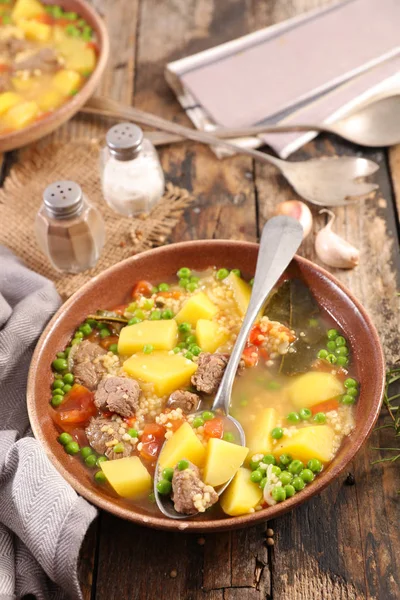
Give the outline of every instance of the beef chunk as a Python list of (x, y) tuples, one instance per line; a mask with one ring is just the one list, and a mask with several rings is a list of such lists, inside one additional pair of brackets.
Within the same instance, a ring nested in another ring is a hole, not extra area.
[(181, 390), (177, 390), (171, 394), (167, 402), (167, 407), (174, 409), (181, 408), (184, 413), (190, 413), (196, 411), (199, 405), (200, 401), (200, 397), (196, 394), (192, 393), (188, 391)]
[[(122, 458), (131, 455), (133, 447), (129, 441), (125, 442), (123, 439), (123, 434), (119, 431), (122, 427), (121, 423), (102, 416), (98, 417), (93, 417), (85, 430), (89, 443), (94, 450), (100, 454), (105, 454), (110, 460)], [(107, 443), (115, 440), (119, 443), (122, 443), (124, 447), (124, 451), (119, 453), (114, 452), (114, 446), (108, 446)]]
[(24, 52), (25, 50), (29, 49), (30, 45), (25, 39), (20, 39), (16, 37), (8, 37), (0, 40), (0, 52), (2, 56), (6, 56), (9, 59), (14, 59), (18, 53)]
[(218, 501), (218, 496), (213, 487), (205, 484), (200, 478), (199, 469), (193, 464), (189, 462), (189, 467), (182, 471), (175, 467), (172, 480), (172, 499), (174, 503), (174, 507), (177, 512), (190, 515), (199, 512), (203, 512)]
[(72, 363), (72, 372), (74, 373), (76, 382), (81, 384), (92, 390), (96, 388), (101, 378), (106, 372), (106, 370), (102, 364), (95, 360), (100, 356), (106, 354), (106, 351), (97, 344), (85, 340), (78, 344), (73, 346), (70, 352), (69, 359), (70, 363)]
[(225, 369), (229, 359), (226, 355), (221, 354), (201, 353), (199, 356), (197, 372), (192, 376), (191, 382), (197, 390), (209, 394), (213, 394), (217, 392), (220, 383)]
[(133, 416), (137, 408), (141, 391), (139, 384), (135, 380), (125, 377), (108, 376), (103, 378), (100, 382), (95, 393), (94, 401), (97, 407), (101, 410), (108, 410), (124, 417), (129, 417)]
[(39, 70), (44, 73), (55, 73), (61, 66), (54, 50), (50, 48), (43, 48), (13, 63), (12, 67), (14, 71), (28, 71), (32, 72), (36, 70)]

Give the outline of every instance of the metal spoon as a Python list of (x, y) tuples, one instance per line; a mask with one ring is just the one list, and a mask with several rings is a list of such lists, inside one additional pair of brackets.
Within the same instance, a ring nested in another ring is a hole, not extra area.
[(212, 134), (185, 127), (133, 107), (126, 106), (110, 99), (94, 97), (90, 99), (85, 106), (84, 112), (122, 118), (175, 134), (191, 140), (213, 145), (224, 147), (236, 153), (248, 155), (259, 161), (270, 163), (276, 166), (291, 184), (300, 196), (314, 204), (325, 206), (336, 206), (346, 204), (352, 199), (365, 196), (375, 190), (378, 186), (374, 184), (360, 182), (359, 178), (368, 176), (375, 172), (379, 167), (375, 162), (364, 158), (352, 157), (329, 157), (305, 161), (289, 162), (256, 150), (242, 147), (221, 139)]
[[(302, 241), (303, 229), (299, 222), (287, 216), (278, 216), (269, 220), (264, 227), (262, 232), (256, 269), (250, 302), (240, 330), (212, 406), (213, 411), (221, 413), (230, 421), (236, 437), (240, 441), (240, 445), (245, 446), (245, 435), (241, 424), (229, 414), (232, 388), (239, 363), (253, 323), (264, 306), (271, 291), (291, 261)], [(157, 484), (159, 476), (159, 466), (157, 460), (154, 482), (154, 492), (157, 506), (164, 515), (173, 519), (184, 519), (194, 516), (178, 513), (174, 508), (170, 498), (159, 494), (157, 488)], [(230, 482), (228, 481), (216, 490), (219, 495), (223, 492)]]

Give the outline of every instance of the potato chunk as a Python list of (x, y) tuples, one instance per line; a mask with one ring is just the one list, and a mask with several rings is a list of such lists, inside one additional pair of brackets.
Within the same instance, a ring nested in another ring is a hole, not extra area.
[(51, 26), (47, 24), (35, 21), (23, 20), (18, 21), (18, 26), (25, 34), (26, 39), (36, 41), (45, 42), (49, 40), (51, 33)]
[(40, 93), (36, 99), (38, 105), (41, 111), (46, 112), (53, 110), (60, 106), (64, 100), (63, 96), (56, 90), (51, 89), (47, 89)]
[(62, 28), (54, 27), (54, 39), (57, 49), (62, 55), (64, 59), (66, 69), (75, 71), (84, 75), (94, 70), (96, 63), (96, 55), (94, 49), (84, 40), (77, 38), (73, 38), (65, 34)]
[(151, 490), (152, 478), (138, 456), (131, 456), (115, 460), (102, 462), (100, 466), (108, 481), (119, 496), (132, 499), (139, 498), (148, 494)]
[(196, 326), (196, 336), (198, 344), (203, 351), (213, 353), (228, 340), (230, 334), (223, 330), (219, 324), (214, 321), (203, 319), (198, 319)]
[(178, 313), (175, 318), (178, 323), (187, 322), (194, 326), (196, 326), (198, 319), (212, 319), (218, 312), (218, 308), (208, 297), (204, 292), (199, 292), (188, 299)]
[(178, 462), (182, 459), (188, 460), (198, 467), (203, 467), (206, 452), (205, 448), (188, 422), (184, 422), (174, 433), (170, 439), (163, 446), (159, 459), (159, 466), (163, 469), (167, 467), (175, 467)]
[(289, 454), (295, 459), (301, 460), (305, 463), (312, 458), (317, 458), (323, 463), (327, 463), (332, 459), (333, 453), (333, 449), (334, 431), (329, 425), (321, 425), (317, 426), (309, 426), (299, 429), (289, 437), (284, 436), (273, 448), (273, 453), (276, 458), (283, 454)]
[(246, 437), (246, 443), (249, 448), (249, 457), (250, 457), (258, 453), (266, 454), (271, 452), (272, 446), (271, 430), (275, 427), (279, 417), (278, 412), (273, 408), (265, 408), (265, 409), (258, 411), (254, 420), (251, 420), (244, 418), (243, 425)]
[(22, 103), (17, 104), (9, 110), (5, 116), (4, 121), (7, 127), (14, 129), (20, 129), (26, 126), (32, 122), (35, 118), (39, 111), (39, 107), (35, 102), (31, 101), (21, 102)]
[(220, 504), (224, 512), (230, 516), (235, 516), (247, 513), (259, 503), (262, 497), (262, 491), (257, 483), (253, 483), (250, 479), (251, 472), (249, 469), (241, 467), (237, 472), (231, 483), (221, 497)]
[(158, 396), (168, 395), (173, 391), (189, 384), (191, 377), (197, 368), (197, 365), (191, 361), (178, 354), (171, 354), (167, 351), (155, 351), (150, 354), (137, 353), (123, 363), (123, 369), (131, 376), (140, 380), (153, 384), (155, 392)]
[(118, 353), (124, 355), (129, 355), (142, 350), (145, 344), (151, 344), (155, 350), (170, 350), (176, 346), (178, 335), (178, 327), (175, 320), (155, 321), (151, 321), (147, 320), (133, 325), (127, 326), (121, 329), (118, 345)]
[(21, 96), (15, 93), (10, 91), (11, 92), (5, 92), (0, 94), (0, 115), (4, 114), (6, 112), (21, 101)]
[(38, 16), (46, 14), (45, 10), (41, 3), (37, 0), (17, 0), (14, 7), (11, 15), (13, 20), (16, 22), (22, 19), (31, 19)]
[(74, 91), (79, 89), (81, 82), (81, 78), (80, 74), (75, 71), (64, 69), (59, 71), (53, 76), (52, 83), (55, 89), (64, 96), (70, 96)]
[(204, 483), (215, 487), (223, 484), (233, 477), (244, 461), (248, 453), (248, 448), (216, 438), (211, 438), (207, 444), (206, 453), (206, 459), (203, 474)]
[(296, 408), (311, 407), (322, 402), (326, 401), (344, 394), (345, 390), (343, 383), (333, 374), (325, 372), (310, 372), (299, 376), (298, 375), (288, 389), (289, 399)]
[(247, 310), (250, 301), (251, 293), (251, 286), (245, 281), (241, 278), (236, 275), (235, 273), (231, 272), (224, 282), (233, 292), (234, 298), (240, 315), (244, 316)]

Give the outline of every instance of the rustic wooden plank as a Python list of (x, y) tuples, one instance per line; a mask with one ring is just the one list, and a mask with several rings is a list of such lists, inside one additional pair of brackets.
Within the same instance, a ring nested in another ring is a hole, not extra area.
[(98, 541), (99, 520), (97, 518), (89, 528), (84, 539), (80, 552), (78, 564), (78, 576), (81, 587), (84, 600), (91, 600), (93, 584), (96, 574), (95, 562), (96, 564), (96, 548)]

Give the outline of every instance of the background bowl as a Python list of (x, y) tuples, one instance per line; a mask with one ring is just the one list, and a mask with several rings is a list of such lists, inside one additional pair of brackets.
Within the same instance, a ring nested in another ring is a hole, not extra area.
[(49, 414), (49, 400), (52, 377), (51, 363), (56, 353), (66, 346), (75, 328), (92, 312), (100, 308), (109, 308), (125, 302), (135, 282), (141, 279), (161, 281), (175, 273), (178, 267), (184, 265), (201, 271), (211, 266), (238, 268), (246, 275), (253, 276), (257, 258), (258, 244), (222, 240), (187, 242), (166, 246), (140, 254), (115, 265), (93, 279), (67, 301), (52, 319), (42, 335), (36, 348), (30, 368), (27, 393), (29, 417), (36, 438), (40, 441), (53, 464), (77, 492), (94, 504), (119, 516), (137, 523), (161, 529), (195, 531), (217, 531), (242, 527), (275, 517), (293, 508), (321, 491), (344, 469), (371, 432), (379, 413), (384, 389), (385, 377), (384, 359), (377, 332), (362, 306), (332, 275), (305, 259), (296, 256), (285, 273), (290, 277), (299, 277), (308, 285), (318, 302), (332, 317), (348, 338), (361, 391), (356, 407), (356, 429), (344, 441), (336, 457), (311, 485), (284, 502), (255, 513), (241, 516), (210, 519), (200, 517), (182, 522), (170, 520), (163, 516), (155, 516), (133, 506), (126, 500), (111, 496), (94, 482), (89, 472), (81, 462), (67, 455), (56, 439), (58, 433)]
[[(69, 12), (75, 12), (85, 19), (95, 32), (99, 49), (99, 53), (95, 69), (87, 81), (75, 96), (44, 118), (24, 128), (0, 137), (0, 152), (8, 151), (22, 147), (43, 137), (52, 132), (77, 113), (92, 95), (98, 85), (106, 65), (109, 54), (109, 39), (107, 30), (102, 19), (94, 9), (84, 0), (58, 0), (53, 2)], [(44, 4), (50, 4), (46, 0)]]

